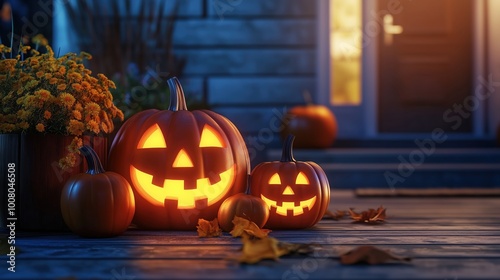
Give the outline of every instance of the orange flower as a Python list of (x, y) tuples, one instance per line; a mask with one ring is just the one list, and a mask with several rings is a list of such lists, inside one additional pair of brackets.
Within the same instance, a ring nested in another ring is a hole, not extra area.
[(50, 119), (52, 115), (50, 111), (45, 110), (44, 114), (44, 118), (46, 119)]
[(51, 93), (48, 90), (42, 89), (40, 90), (35, 91), (35, 96), (36, 96), (42, 101), (46, 101), (51, 97)]
[(69, 123), (69, 127), (68, 125), (67, 129), (70, 134), (79, 136), (82, 135), (83, 131), (84, 131), (85, 127), (83, 123), (77, 120), (70, 120)]
[(85, 81), (84, 80), (81, 84), (81, 86), (82, 86), (84, 90), (88, 90), (91, 89), (91, 86), (89, 82)]
[(85, 107), (85, 110), (86, 114), (93, 116), (98, 116), (99, 113), (101, 109), (99, 105), (97, 103), (93, 102), (89, 102)]
[(45, 127), (42, 123), (38, 123), (35, 128), (36, 128), (36, 130), (40, 132), (44, 132), (45, 128)]
[(58, 79), (56, 78), (50, 78), (49, 83), (49, 84), (53, 85), (57, 83), (58, 81)]
[(59, 99), (62, 103), (63, 104), (68, 108), (70, 108), (75, 102), (75, 98), (70, 94), (66, 93), (62, 93), (59, 97)]
[(61, 84), (60, 84), (57, 86), (57, 90), (62, 91), (66, 89), (67, 85), (63, 83)]
[(39, 71), (36, 73), (36, 77), (38, 78), (42, 78), (44, 76), (44, 72), (43, 71)]
[(25, 130), (29, 128), (29, 123), (25, 121), (23, 121), (19, 124), (19, 128), (23, 129)]
[(96, 121), (92, 120), (91, 120), (87, 122), (86, 128), (95, 133), (96, 134), (98, 134), (100, 131), (99, 125)]
[(82, 115), (80, 111), (76, 110), (73, 110), (72, 112), (73, 118), (77, 119), (75, 120), (80, 120), (82, 119)]
[(77, 83), (74, 83), (70, 86), (73, 86), (71, 87), (77, 91), (81, 91), (82, 87), (82, 85)]
[(75, 137), (72, 141), (70, 145), (68, 147), (68, 151), (73, 152), (78, 152), (78, 149), (83, 146), (83, 142), (81, 138), (77, 137)]

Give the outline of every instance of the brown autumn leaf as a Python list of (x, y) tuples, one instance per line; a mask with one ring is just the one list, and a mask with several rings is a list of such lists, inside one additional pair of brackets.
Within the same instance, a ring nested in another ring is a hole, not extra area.
[(392, 260), (402, 262), (408, 262), (412, 259), (407, 257), (402, 257), (396, 256), (384, 250), (382, 250), (374, 246), (364, 245), (366, 246), (360, 246), (348, 252), (341, 255), (340, 260), (341, 264), (348, 265), (364, 263), (368, 264), (373, 265), (384, 263)]
[(222, 231), (219, 226), (217, 218), (213, 219), (215, 220), (209, 221), (203, 219), (199, 219), (198, 222), (197, 228), (198, 236), (201, 237), (217, 237), (221, 236), (222, 232)]
[(328, 219), (339, 220), (346, 216), (346, 211), (341, 210), (337, 210), (334, 212), (329, 209), (324, 213), (323, 219)]
[(270, 237), (266, 237), (259, 239), (254, 238), (247, 233), (243, 233), (242, 237), (243, 247), (241, 256), (237, 259), (241, 263), (254, 264), (265, 259), (269, 259), (278, 260), (282, 256), (296, 253), (301, 254), (310, 254), (313, 250), (312, 246), (308, 244), (296, 244), (281, 242), (278, 239)]
[(230, 233), (233, 237), (237, 237), (242, 236), (246, 233), (250, 236), (260, 238), (268, 237), (267, 236), (271, 230), (265, 229), (261, 229), (253, 222), (247, 219), (236, 216), (235, 216), (232, 222), (234, 224), (234, 228), (233, 229)]
[(358, 213), (354, 212), (352, 207), (349, 210), (349, 214), (354, 221), (356, 222), (360, 222), (372, 224), (383, 222), (385, 221), (386, 217), (386, 209), (381, 206), (377, 209), (374, 209), (370, 208), (369, 210)]

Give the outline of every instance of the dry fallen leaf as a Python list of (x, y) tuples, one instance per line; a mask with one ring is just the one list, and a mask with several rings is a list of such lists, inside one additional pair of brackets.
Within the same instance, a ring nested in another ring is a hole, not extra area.
[(245, 233), (253, 237), (262, 238), (267, 237), (267, 236), (271, 230), (265, 229), (261, 229), (253, 222), (244, 218), (243, 218), (236, 216), (235, 217), (232, 222), (234, 224), (234, 228), (233, 229), (230, 233), (233, 237), (237, 237), (241, 236)]
[(209, 221), (203, 219), (199, 219), (198, 222), (197, 230), (199, 238), (200, 237), (217, 237), (221, 236), (222, 232), (222, 231), (219, 226), (217, 218), (213, 219), (215, 220)]
[(309, 254), (314, 251), (310, 244), (295, 244), (283, 242), (271, 237), (265, 237), (261, 239), (256, 239), (249, 235), (243, 232), (242, 238), (243, 246), (241, 256), (237, 259), (241, 263), (253, 264), (265, 259), (269, 259), (278, 260), (279, 257), (286, 255), (295, 253), (302, 254)]
[(349, 210), (349, 214), (354, 221), (357, 222), (361, 222), (374, 224), (375, 223), (384, 222), (386, 217), (386, 209), (381, 206), (376, 210), (371, 208), (369, 210), (358, 213), (354, 212), (352, 207)]
[(346, 215), (346, 211), (341, 210), (337, 210), (334, 212), (328, 209), (325, 213), (323, 217), (323, 219), (328, 219), (339, 220), (345, 216)]
[(384, 263), (393, 260), (403, 262), (409, 262), (412, 258), (405, 258), (396, 256), (378, 248), (373, 246), (360, 246), (340, 256), (340, 261), (342, 264), (349, 265), (362, 263), (366, 263), (372, 265)]
[(278, 240), (274, 238), (268, 237), (261, 239), (252, 239), (248, 234), (244, 233), (242, 236), (243, 247), (242, 250), (242, 255), (237, 259), (241, 263), (253, 264), (265, 259), (272, 259), (277, 260), (281, 256), (287, 253), (286, 249), (280, 248), (278, 245)]

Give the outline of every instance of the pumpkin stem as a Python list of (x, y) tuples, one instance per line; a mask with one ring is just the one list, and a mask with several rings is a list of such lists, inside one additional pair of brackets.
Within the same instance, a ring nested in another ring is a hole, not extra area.
[(296, 161), (293, 156), (293, 144), (295, 137), (294, 135), (290, 134), (289, 134), (285, 140), (283, 147), (282, 153), (281, 162), (296, 162)]
[(314, 102), (311, 94), (308, 90), (304, 90), (302, 94), (304, 100), (306, 104), (307, 105), (314, 105)]
[(176, 77), (173, 77), (168, 80), (167, 81), (169, 87), (170, 93), (170, 104), (168, 110), (173, 111), (188, 110), (186, 105), (185, 96), (181, 85), (179, 81)]
[(79, 148), (80, 151), (84, 156), (87, 162), (88, 167), (87, 174), (95, 175), (100, 173), (104, 173), (105, 171), (100, 160), (93, 148), (87, 145), (83, 146)]

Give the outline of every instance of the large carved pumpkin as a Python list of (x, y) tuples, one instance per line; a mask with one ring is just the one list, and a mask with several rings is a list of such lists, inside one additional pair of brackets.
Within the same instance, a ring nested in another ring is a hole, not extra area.
[(227, 118), (208, 110), (196, 110), (191, 112), (187, 110), (183, 91), (176, 77), (168, 80), (170, 91), (170, 108), (163, 111), (152, 109), (138, 113), (127, 120), (118, 132), (111, 146), (109, 169), (121, 174), (131, 183), (136, 199), (136, 212), (134, 221), (139, 227), (149, 229), (195, 229), (199, 218), (210, 220), (217, 217), (218, 208), (226, 198), (245, 191), (247, 178), (249, 171), (249, 158), (245, 144), (236, 127)]
[(294, 136), (289, 135), (284, 144), (281, 161), (266, 162), (262, 163), (255, 167), (251, 174), (251, 184), (250, 193), (261, 198), (267, 205), (270, 211), (269, 218), (265, 227), (271, 229), (297, 229), (310, 227), (316, 224), (323, 216), (327, 208), (330, 201), (330, 187), (326, 175), (319, 165), (313, 162), (306, 162), (296, 161), (293, 156), (292, 149)]

